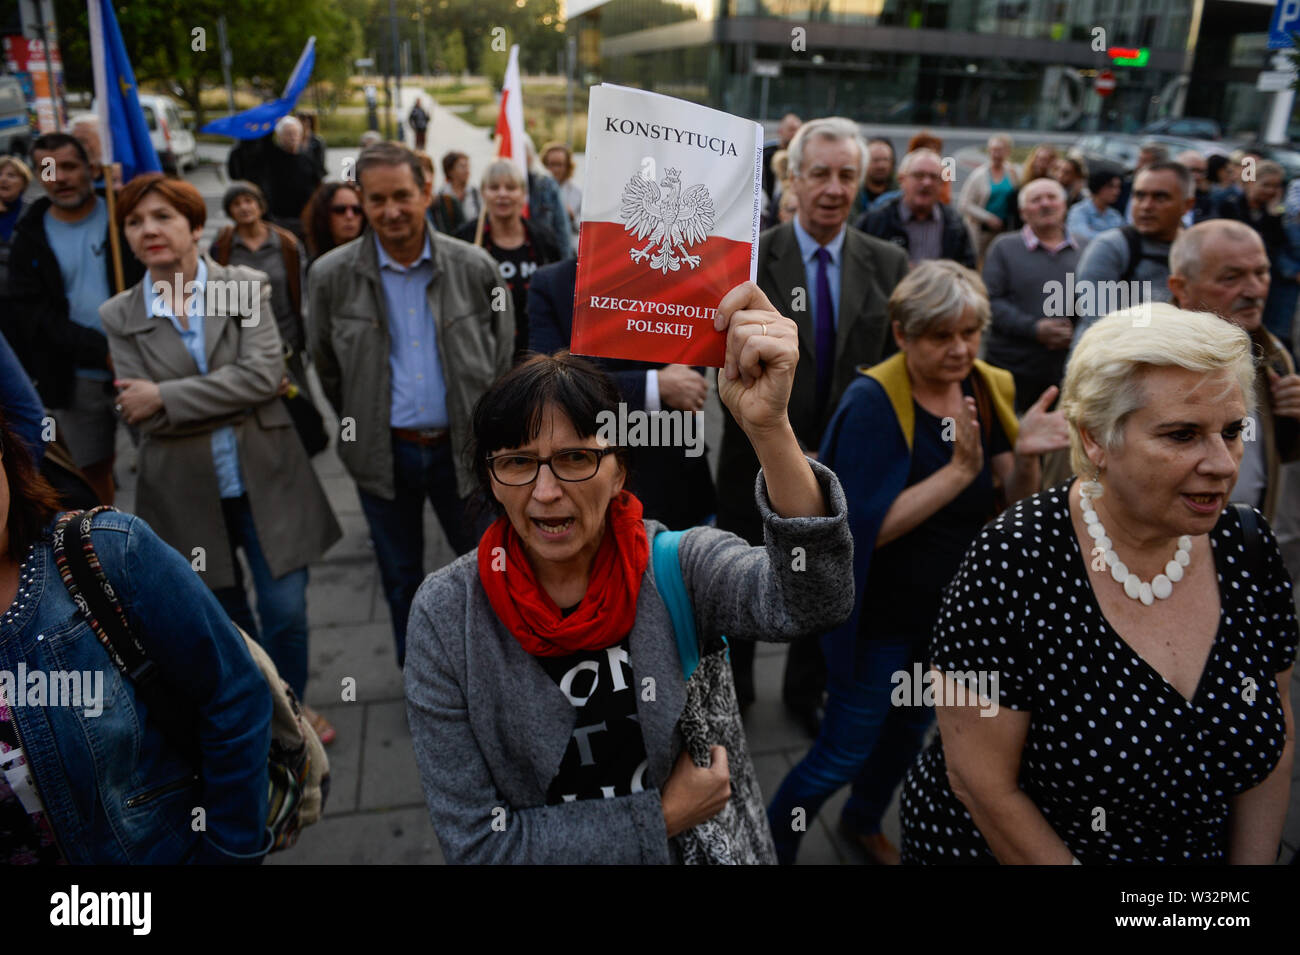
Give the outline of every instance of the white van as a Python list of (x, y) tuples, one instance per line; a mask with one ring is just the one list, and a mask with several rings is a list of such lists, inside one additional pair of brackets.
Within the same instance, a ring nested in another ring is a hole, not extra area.
[(183, 170), (197, 166), (196, 140), (193, 134), (185, 125), (177, 102), (166, 96), (141, 94), (139, 100), (153, 145), (165, 170)]
[(0, 75), (0, 155), (12, 154), (22, 158), (26, 158), (33, 136), (29, 111), (21, 85), (17, 79), (8, 75)]

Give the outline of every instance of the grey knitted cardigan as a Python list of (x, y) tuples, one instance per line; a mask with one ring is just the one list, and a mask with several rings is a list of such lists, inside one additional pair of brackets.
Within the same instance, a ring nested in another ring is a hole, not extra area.
[[(414, 750), (434, 828), (448, 863), (669, 863), (676, 860), (665, 831), (659, 792), (683, 747), (677, 723), (685, 701), (685, 685), (670, 618), (648, 565), (640, 590), (628, 651), (638, 689), (637, 708), (647, 753), (644, 791), (626, 796), (546, 806), (546, 796), (576, 724), (576, 711), (555, 683), (498, 620), (479, 582), (476, 551), (427, 577), (414, 600), (408, 627), (405, 690)], [(852, 546), (843, 491), (832, 471), (810, 460), (829, 507), (830, 517), (782, 519), (771, 510), (761, 472), (755, 490), (764, 527), (765, 547), (753, 547), (735, 535), (706, 526), (683, 534), (678, 555), (701, 640), (714, 633), (779, 643), (828, 631), (849, 617), (854, 601)], [(665, 527), (654, 520), (645, 522), (650, 540)]]

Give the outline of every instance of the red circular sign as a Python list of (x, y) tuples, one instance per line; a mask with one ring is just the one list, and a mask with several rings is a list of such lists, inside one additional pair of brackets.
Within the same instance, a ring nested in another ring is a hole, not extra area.
[(1116, 82), (1115, 75), (1109, 70), (1104, 70), (1097, 75), (1094, 85), (1096, 93), (1100, 96), (1105, 97), (1113, 93), (1116, 87)]

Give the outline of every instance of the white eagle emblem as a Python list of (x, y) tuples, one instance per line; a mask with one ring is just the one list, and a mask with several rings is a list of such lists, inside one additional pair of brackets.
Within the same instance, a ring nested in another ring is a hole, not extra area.
[[(687, 248), (705, 240), (715, 225), (715, 213), (712, 200), (705, 185), (698, 184), (682, 189), (679, 169), (669, 168), (661, 183), (634, 174), (623, 190), (621, 218), (627, 231), (638, 241), (651, 237), (645, 248), (630, 250), (632, 260), (639, 263), (650, 257), (650, 265), (664, 274), (679, 270), (682, 262), (695, 269), (700, 263), (700, 257), (688, 253)], [(667, 195), (661, 193), (660, 184), (667, 188)]]

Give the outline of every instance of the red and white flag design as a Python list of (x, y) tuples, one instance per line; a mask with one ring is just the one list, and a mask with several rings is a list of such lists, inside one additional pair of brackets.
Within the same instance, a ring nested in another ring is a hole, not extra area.
[(518, 63), (518, 44), (511, 46), (503, 84), (503, 90), (495, 132), (498, 143), (498, 158), (511, 160), (519, 169), (527, 182), (527, 160), (524, 140), (525, 132), (522, 103), (522, 88)]
[(756, 276), (760, 208), (762, 131), (757, 123), (699, 105), (653, 93), (605, 84), (591, 90), (584, 189), (571, 350), (575, 354), (722, 367), (726, 337), (712, 328), (717, 305), (730, 289)]

